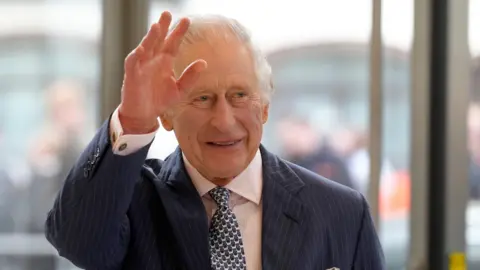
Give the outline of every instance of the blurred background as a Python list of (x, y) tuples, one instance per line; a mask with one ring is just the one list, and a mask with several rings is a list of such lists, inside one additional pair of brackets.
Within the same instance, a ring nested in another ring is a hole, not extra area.
[[(443, 240), (442, 253), (457, 253), (467, 258), (469, 269), (480, 269), (480, 0), (443, 0), (449, 20), (444, 25), (451, 30), (445, 38), (450, 65), (463, 65), (465, 69), (445, 68), (448, 82), (444, 84), (445, 122), (462, 124), (464, 131), (447, 125), (445, 145), (461, 146), (459, 152), (442, 153), (449, 158), (443, 163), (449, 172), (437, 184), (443, 187), (443, 200), (428, 195), (436, 184), (430, 174), (423, 177), (419, 170), (434, 170), (432, 156), (416, 150), (414, 141), (423, 134), (414, 127), (421, 127), (426, 116), (420, 113), (424, 104), (436, 104), (431, 85), (420, 89), (413, 79), (429, 81), (436, 67), (427, 63), (422, 71), (421, 59), (413, 54), (414, 43), (421, 56), (422, 46), (435, 50), (435, 34), (422, 35), (421, 27), (433, 27), (423, 14), (430, 14), (435, 21), (435, 1), (411, 0), (298, 0), (294, 1), (256, 0), (229, 1), (219, 0), (117, 0), (0, 0), (0, 270), (67, 270), (76, 268), (59, 257), (43, 237), (43, 222), (63, 179), (85, 145), (119, 100), (123, 57), (164, 10), (169, 10), (177, 17), (193, 13), (215, 13), (234, 17), (247, 26), (272, 65), (276, 92), (273, 98), (269, 121), (265, 128), (264, 144), (272, 151), (319, 174), (358, 190), (369, 197), (387, 259), (388, 269), (436, 269), (427, 266), (433, 250), (430, 230), (438, 222), (445, 223), (442, 230), (434, 232)], [(162, 143), (153, 145), (166, 156), (177, 146), (174, 134), (161, 130), (158, 134)], [(424, 138), (435, 138), (433, 125), (423, 128), (431, 133)], [(444, 214), (442, 220), (428, 213), (436, 209)], [(378, 150), (373, 161), (369, 149)], [(460, 213), (458, 221), (448, 213)], [(376, 175), (370, 174), (370, 168), (376, 168)], [(438, 258), (446, 266), (448, 259)], [(382, 14), (376, 22), (375, 14)]]

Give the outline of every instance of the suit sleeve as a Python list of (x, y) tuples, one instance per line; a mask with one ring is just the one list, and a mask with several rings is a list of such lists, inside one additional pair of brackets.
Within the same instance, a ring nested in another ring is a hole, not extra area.
[(369, 210), (369, 207), (366, 201), (362, 195), (363, 206), (363, 210), (362, 219), (358, 236), (358, 240), (356, 248), (353, 266), (352, 270), (386, 270), (384, 254)]
[(114, 154), (110, 140), (109, 121), (105, 122), (81, 155), (69, 173), (55, 201), (53, 208), (49, 211), (45, 225), (45, 233), (48, 240), (57, 250), (61, 256), (66, 258), (79, 267), (85, 269), (120, 269), (128, 248), (130, 237), (130, 226), (127, 213), (133, 194), (135, 183), (140, 177), (141, 169), (148, 151), (149, 144), (128, 155), (118, 155)]

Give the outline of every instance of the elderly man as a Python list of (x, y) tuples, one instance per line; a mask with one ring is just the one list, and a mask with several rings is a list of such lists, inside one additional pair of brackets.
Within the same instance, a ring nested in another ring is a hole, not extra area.
[[(269, 65), (253, 45), (244, 27), (233, 20), (217, 16), (181, 19), (170, 33), (171, 14), (165, 12), (151, 28), (137, 48), (126, 58), (122, 100), (118, 108), (99, 130), (72, 169), (46, 221), (46, 236), (60, 254), (83, 269), (253, 269), (357, 269), (384, 270), (383, 254), (364, 198), (357, 192), (328, 180), (279, 158), (260, 145), (263, 124), (267, 121), (272, 88)], [(158, 118), (165, 129), (174, 131), (180, 147), (164, 161), (147, 157), (149, 147), (160, 124)]]

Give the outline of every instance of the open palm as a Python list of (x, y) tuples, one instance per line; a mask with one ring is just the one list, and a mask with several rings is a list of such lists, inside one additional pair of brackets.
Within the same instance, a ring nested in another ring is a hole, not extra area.
[(127, 122), (138, 127), (144, 126), (145, 127), (156, 125), (157, 117), (161, 115), (171, 106), (178, 102), (184, 89), (188, 88), (195, 82), (198, 77), (200, 72), (206, 67), (206, 61), (199, 59), (193, 62), (185, 69), (180, 77), (176, 79), (174, 74), (173, 67), (175, 59), (178, 54), (181, 43), (184, 36), (188, 29), (190, 22), (188, 18), (181, 19), (175, 29), (168, 34), (169, 27), (173, 18), (169, 12), (163, 12), (158, 22), (153, 24), (146, 35), (141, 42), (127, 57), (125, 61), (125, 72), (122, 90), (122, 100), (119, 112), (121, 116), (123, 126)]

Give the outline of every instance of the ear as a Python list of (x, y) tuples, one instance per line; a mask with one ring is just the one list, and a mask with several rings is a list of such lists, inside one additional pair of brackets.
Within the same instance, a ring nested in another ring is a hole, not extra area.
[(263, 106), (262, 111), (262, 121), (264, 125), (267, 122), (269, 114), (269, 103), (265, 103)]
[[(264, 101), (263, 107), (262, 110), (263, 111), (262, 118), (263, 124), (265, 124), (267, 122), (269, 114), (269, 103), (270, 105), (269, 99), (266, 98)], [(273, 79), (271, 77), (269, 83), (270, 90), (272, 90), (273, 92), (274, 87), (273, 83)]]
[(174, 130), (173, 129), (173, 125), (171, 119), (171, 117), (169, 117), (168, 113), (163, 114), (165, 115), (160, 116), (161, 123), (165, 130), (170, 131)]

